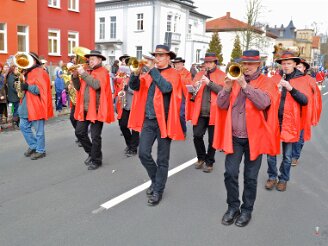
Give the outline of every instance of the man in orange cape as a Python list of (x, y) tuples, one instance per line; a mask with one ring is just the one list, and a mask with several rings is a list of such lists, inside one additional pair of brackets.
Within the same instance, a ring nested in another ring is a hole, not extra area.
[[(215, 161), (215, 154), (216, 150), (212, 147), (215, 121), (216, 107), (216, 98), (218, 93), (222, 88), (224, 83), (225, 73), (223, 72), (217, 67), (218, 63), (218, 59), (212, 51), (205, 54), (204, 63), (205, 69), (197, 73), (194, 79), (194, 87), (197, 88), (190, 99), (194, 102), (191, 120), (193, 127), (193, 140), (198, 160), (195, 164), (195, 169), (203, 169), (203, 172), (208, 173), (212, 172)], [(207, 130), (208, 136), (208, 146), (206, 151), (204, 140), (204, 136)]]
[(180, 117), (181, 125), (185, 136), (187, 131), (186, 123), (186, 119), (192, 109), (191, 108), (191, 101), (187, 98), (189, 98), (191, 94), (189, 93), (188, 93), (186, 85), (191, 85), (192, 81), (191, 73), (184, 67), (185, 60), (180, 57), (178, 57), (173, 60), (172, 61), (173, 64), (175, 69), (177, 70), (181, 77), (183, 95), (180, 112)]
[[(21, 78), (25, 81), (21, 85), (21, 89), (25, 92), (23, 98), (21, 99), (18, 111), (20, 119), (20, 129), (29, 147), (27, 151), (23, 154), (27, 157), (31, 157), (32, 161), (46, 156), (45, 139), (44, 125), (46, 120), (53, 117), (53, 109), (49, 75), (47, 73), (41, 66), (41, 62), (37, 54), (30, 51), (29, 55), (33, 58), (29, 68), (23, 72), (25, 76)], [(35, 130), (35, 135), (32, 130), (32, 126)]]
[[(311, 95), (309, 98), (310, 104), (308, 105), (312, 105), (312, 109), (311, 110), (312, 114), (308, 113), (307, 115), (309, 119), (305, 119), (307, 123), (308, 122), (311, 121), (311, 125), (313, 126), (317, 125), (320, 119), (321, 112), (322, 108), (322, 104), (321, 93), (319, 89), (315, 79), (308, 75), (307, 72), (309, 70), (310, 66), (305, 60), (301, 58), (300, 62), (297, 66), (297, 69), (302, 72), (305, 78), (308, 79), (309, 83), (311, 87)], [(298, 163), (298, 159), (300, 158), (302, 147), (303, 149), (304, 141), (304, 126), (301, 130), (300, 135), (298, 142), (293, 143), (292, 152), (292, 161), (291, 165), (295, 167)], [(305, 128), (307, 131), (311, 131), (310, 127)]]
[(285, 191), (287, 187), (287, 183), (290, 178), (290, 171), (292, 159), (292, 149), (293, 143), (298, 142), (302, 128), (304, 131), (304, 140), (306, 141), (310, 139), (311, 135), (311, 117), (312, 113), (311, 88), (309, 81), (296, 67), (300, 62), (300, 59), (296, 51), (285, 50), (282, 54), (276, 61), (277, 63), (281, 64), (282, 69), (279, 74), (272, 77), (270, 80), (280, 88), (279, 99), (278, 115), (280, 130), (280, 139), (282, 143), (283, 155), (281, 164), (279, 169), (280, 173), (278, 177), (277, 163), (276, 156), (271, 154), (267, 156), (268, 168), (268, 179), (265, 185), (265, 189), (272, 190), (275, 186), (278, 191)]
[[(114, 114), (110, 84), (109, 74), (107, 69), (102, 66), (102, 61), (107, 59), (98, 51), (94, 50), (84, 56), (89, 59), (90, 70), (86, 71), (83, 66), (79, 66), (76, 71), (73, 72), (72, 78), (74, 86), (77, 91), (76, 102), (74, 117), (78, 121), (76, 126), (75, 133), (88, 156), (84, 163), (88, 166), (88, 170), (94, 170), (98, 168), (102, 165), (101, 134), (104, 123), (110, 123), (114, 121)], [(90, 124), (91, 137), (92, 143), (88, 135), (88, 128)]]
[[(171, 140), (183, 140), (184, 138), (179, 116), (182, 97), (182, 92), (180, 76), (177, 71), (169, 66), (170, 60), (176, 57), (175, 53), (169, 50), (169, 47), (165, 45), (157, 45), (155, 52), (151, 53), (155, 59), (149, 59), (143, 68), (140, 67), (137, 71), (131, 74), (129, 85), (131, 89), (135, 90), (128, 127), (137, 131), (141, 131), (139, 145), (139, 157), (142, 164), (145, 168), (151, 181), (151, 186), (147, 189), (146, 193), (149, 198), (148, 205), (152, 206), (156, 205), (161, 201), (168, 175), (170, 148)], [(155, 162), (151, 154), (153, 144), (156, 139), (158, 143), (157, 161)], [(140, 75), (141, 69), (145, 69), (149, 72)]]
[[(226, 154), (225, 163), (225, 185), (227, 192), (227, 197), (228, 209), (222, 219), (222, 224), (227, 225), (234, 223), (240, 227), (246, 226), (250, 221), (256, 197), (257, 185), (257, 180), (262, 160), (262, 153), (269, 153), (276, 154), (279, 150), (279, 131), (276, 111), (277, 93), (277, 87), (270, 83), (268, 77), (262, 74), (260, 69), (261, 61), (259, 51), (255, 50), (245, 50), (240, 60), (243, 73), (232, 78), (229, 67), (227, 71), (228, 76), (225, 80), (225, 88), (218, 93), (217, 102), (217, 111), (213, 147), (217, 149), (223, 149)], [(244, 155), (244, 180), (243, 201), (242, 206), (239, 198), (239, 185), (238, 180), (240, 164)]]

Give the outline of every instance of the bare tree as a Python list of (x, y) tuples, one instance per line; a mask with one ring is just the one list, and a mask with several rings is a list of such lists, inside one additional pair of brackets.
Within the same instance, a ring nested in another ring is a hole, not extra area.
[(244, 50), (249, 50), (250, 46), (254, 45), (258, 42), (259, 42), (260, 35), (258, 33), (261, 28), (258, 23), (258, 20), (260, 15), (263, 8), (262, 4), (262, 0), (247, 0), (246, 3), (246, 14), (247, 28), (243, 31), (241, 32), (241, 36), (243, 47), (244, 45)]

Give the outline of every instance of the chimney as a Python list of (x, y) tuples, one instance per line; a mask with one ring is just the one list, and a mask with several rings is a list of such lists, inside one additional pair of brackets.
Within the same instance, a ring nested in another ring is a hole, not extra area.
[(230, 18), (230, 12), (226, 12), (226, 17), (229, 18)]

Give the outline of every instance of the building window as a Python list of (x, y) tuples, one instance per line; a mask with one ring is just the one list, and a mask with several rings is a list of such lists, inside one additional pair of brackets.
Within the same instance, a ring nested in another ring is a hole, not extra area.
[(172, 30), (172, 15), (168, 15), (167, 18), (167, 32), (171, 32)]
[(136, 58), (138, 59), (142, 59), (142, 46), (137, 46), (136, 49)]
[(48, 30), (48, 54), (51, 55), (60, 55), (60, 32), (59, 30), (55, 30), (51, 29), (53, 30)]
[(68, 32), (68, 54), (69, 56), (74, 55), (73, 52), (73, 48), (79, 46), (79, 33), (77, 32)]
[(68, 0), (68, 10), (75, 11), (79, 11), (79, 0)]
[(200, 54), (201, 50), (199, 49), (197, 49), (196, 52), (196, 62), (199, 63), (200, 59)]
[(48, 5), (49, 7), (60, 8), (60, 0), (48, 0)]
[(115, 39), (116, 37), (116, 16), (111, 16), (110, 19), (110, 37), (111, 39)]
[(173, 32), (177, 32), (178, 20), (178, 16), (175, 16), (174, 20), (173, 31)]
[(18, 51), (23, 52), (27, 52), (29, 51), (28, 42), (28, 27), (26, 26), (17, 26), (17, 30), (18, 44)]
[(100, 22), (99, 26), (100, 24), (99, 29), (99, 39), (105, 39), (105, 17), (101, 17), (100, 19), (99, 17), (99, 24)]
[(0, 23), (0, 53), (6, 53), (7, 51), (7, 27), (5, 23)]
[(137, 14), (137, 30), (144, 30), (143, 27), (143, 14)]

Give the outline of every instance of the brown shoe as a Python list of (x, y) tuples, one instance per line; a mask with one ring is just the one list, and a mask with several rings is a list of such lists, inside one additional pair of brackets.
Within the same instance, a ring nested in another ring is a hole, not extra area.
[(213, 170), (213, 166), (204, 165), (203, 172), (207, 173), (211, 173)]
[(268, 190), (272, 190), (277, 184), (277, 180), (275, 179), (268, 179), (265, 185), (265, 188)]
[(202, 160), (198, 160), (195, 164), (195, 169), (201, 169), (203, 167), (204, 161)]
[(292, 166), (297, 166), (298, 162), (298, 160), (296, 159), (292, 159), (291, 167)]
[(285, 191), (286, 191), (287, 183), (288, 182), (279, 181), (276, 187), (277, 190), (282, 192)]

